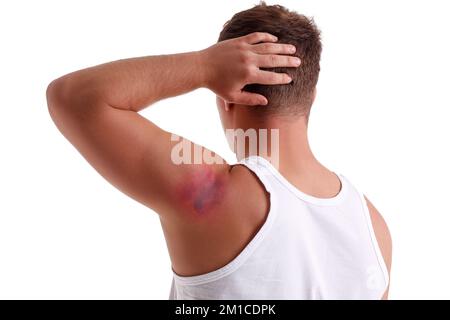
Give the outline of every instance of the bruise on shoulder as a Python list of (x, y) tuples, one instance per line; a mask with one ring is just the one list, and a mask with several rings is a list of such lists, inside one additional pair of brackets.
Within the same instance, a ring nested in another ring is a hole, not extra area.
[(186, 209), (187, 213), (191, 214), (195, 217), (205, 217), (210, 215), (217, 207), (221, 202), (224, 197), (226, 190), (226, 185), (229, 178), (225, 170), (221, 172), (209, 165), (198, 165), (189, 174), (185, 181), (181, 182), (177, 191), (177, 197), (182, 205), (182, 208)]

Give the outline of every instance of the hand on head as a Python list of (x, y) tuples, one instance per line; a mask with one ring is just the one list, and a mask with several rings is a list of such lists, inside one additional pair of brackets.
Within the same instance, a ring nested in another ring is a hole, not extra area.
[(259, 68), (292, 67), (299, 67), (301, 63), (300, 59), (291, 55), (295, 53), (296, 49), (293, 45), (277, 43), (278, 38), (268, 33), (259, 32), (255, 32), (244, 36), (223, 41), (199, 52), (205, 72), (205, 86), (221, 97), (227, 102), (252, 106), (257, 105), (265, 105), (268, 103), (267, 98), (259, 94), (247, 92), (242, 90), (246, 85), (254, 83), (267, 85), (289, 84), (292, 80), (288, 74), (262, 70)]

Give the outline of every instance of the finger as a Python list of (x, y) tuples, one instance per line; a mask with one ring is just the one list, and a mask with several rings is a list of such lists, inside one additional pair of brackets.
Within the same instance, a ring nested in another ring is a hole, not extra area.
[(261, 42), (275, 42), (279, 39), (277, 37), (271, 34), (263, 32), (253, 32), (255, 33), (251, 33), (245, 36), (244, 37), (248, 44), (255, 44)]
[(268, 102), (266, 98), (264, 96), (257, 94), (244, 91), (241, 91), (235, 98), (233, 102), (237, 104), (247, 105), (251, 106), (262, 105), (266, 105)]
[(260, 67), (266, 68), (285, 67), (297, 67), (301, 64), (301, 60), (297, 57), (284, 55), (259, 55), (257, 58), (257, 66)]
[(252, 46), (253, 53), (254, 52), (260, 54), (292, 54), (296, 52), (296, 47), (293, 45), (288, 44), (270, 43), (259, 43), (261, 44), (256, 44)]
[(292, 80), (292, 79), (288, 74), (284, 73), (279, 73), (270, 71), (260, 70), (255, 74), (254, 80), (253, 78), (251, 82), (266, 85), (289, 84)]

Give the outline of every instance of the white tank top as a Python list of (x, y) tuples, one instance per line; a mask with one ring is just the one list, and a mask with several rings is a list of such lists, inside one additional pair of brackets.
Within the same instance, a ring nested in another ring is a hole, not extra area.
[(368, 208), (362, 193), (357, 190), (343, 175), (338, 174), (341, 181), (341, 189), (337, 196), (330, 198), (318, 198), (305, 194), (291, 184), (264, 157), (252, 156), (238, 162), (246, 166), (256, 174), (270, 194), (270, 208), (266, 220), (261, 228), (240, 254), (226, 265), (214, 271), (201, 275), (186, 277), (173, 274), (172, 286), (169, 299), (363, 299), (381, 299), (388, 285), (388, 272), (374, 233)]

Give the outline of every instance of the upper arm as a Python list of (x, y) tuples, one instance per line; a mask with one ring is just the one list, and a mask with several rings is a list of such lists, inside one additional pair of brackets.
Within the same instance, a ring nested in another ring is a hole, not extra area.
[[(365, 198), (367, 203), (370, 215), (376, 238), (385, 262), (387, 268), (389, 273), (391, 269), (392, 253), (392, 241), (390, 233), (387, 225), (381, 214), (379, 212), (369, 200)], [(383, 299), (387, 299), (388, 296), (389, 286), (383, 296)]]
[[(102, 101), (70, 93), (63, 81), (55, 80), (46, 91), (50, 115), (60, 131), (75, 147), (88, 162), (107, 180), (124, 193), (161, 214), (182, 210), (200, 212), (206, 208), (214, 205), (220, 197), (215, 194), (221, 192), (227, 182), (228, 165), (217, 156), (223, 163), (209, 164), (179, 164), (172, 156), (179, 157), (180, 141), (172, 140), (172, 134), (163, 130), (136, 112), (114, 108)], [(209, 152), (203, 148), (197, 146), (201, 151)]]

